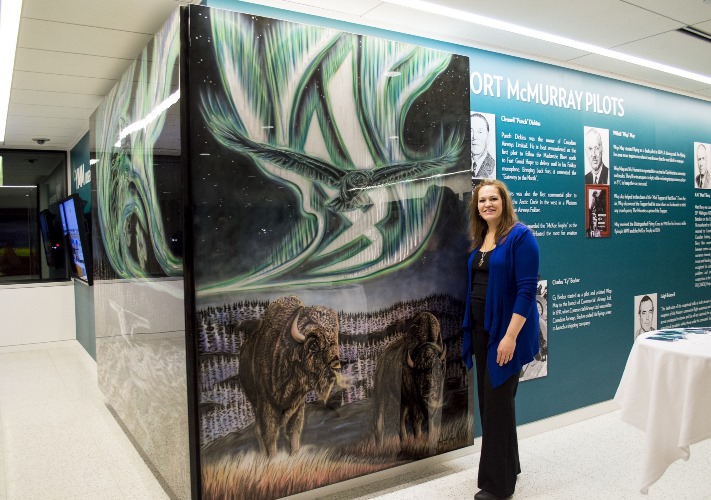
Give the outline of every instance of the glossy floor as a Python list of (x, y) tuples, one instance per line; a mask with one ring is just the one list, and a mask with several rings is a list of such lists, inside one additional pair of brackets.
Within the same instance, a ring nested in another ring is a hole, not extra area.
[[(141, 458), (105, 406), (96, 384), (95, 363), (76, 342), (62, 342), (18, 350), (0, 349), (0, 499), (16, 500), (83, 499), (138, 499), (155, 500), (168, 498)], [(618, 411), (520, 440), (522, 471), (514, 499), (645, 499), (638, 491), (643, 433), (620, 421)], [(364, 499), (472, 499), (476, 490), (475, 481), (478, 453), (465, 456), (326, 496), (329, 500)], [(690, 461), (674, 463), (660, 481), (650, 488), (648, 499), (674, 499), (711, 500), (711, 439), (692, 446)]]

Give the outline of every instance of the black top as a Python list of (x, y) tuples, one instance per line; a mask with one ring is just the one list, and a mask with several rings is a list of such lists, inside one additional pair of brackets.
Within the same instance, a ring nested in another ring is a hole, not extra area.
[(483, 256), (481, 251), (477, 251), (474, 257), (472, 268), (471, 299), (478, 302), (485, 303), (486, 299), (486, 293), (488, 284), (489, 268), (489, 260), (491, 253), (491, 251), (486, 252)]

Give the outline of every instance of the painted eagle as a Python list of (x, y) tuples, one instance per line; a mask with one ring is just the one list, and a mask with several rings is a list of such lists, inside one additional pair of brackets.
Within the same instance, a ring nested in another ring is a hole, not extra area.
[(342, 169), (333, 164), (318, 158), (291, 149), (254, 141), (232, 129), (223, 128), (219, 131), (221, 142), (235, 151), (246, 154), (255, 159), (267, 162), (338, 190), (339, 194), (327, 205), (333, 212), (343, 212), (359, 209), (364, 212), (374, 204), (365, 191), (397, 182), (411, 181), (440, 174), (457, 163), (462, 147), (446, 147), (443, 155), (431, 159), (400, 162), (378, 166), (368, 169)]

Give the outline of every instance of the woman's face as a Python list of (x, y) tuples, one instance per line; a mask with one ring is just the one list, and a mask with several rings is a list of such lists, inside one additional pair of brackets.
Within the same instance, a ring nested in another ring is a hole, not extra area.
[(478, 211), (481, 217), (486, 221), (489, 226), (497, 226), (503, 214), (503, 204), (501, 196), (498, 189), (494, 186), (488, 185), (480, 188), (478, 195)]

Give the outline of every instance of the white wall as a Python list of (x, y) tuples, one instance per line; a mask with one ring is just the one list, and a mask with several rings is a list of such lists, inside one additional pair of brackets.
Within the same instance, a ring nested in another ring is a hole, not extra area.
[(0, 285), (0, 347), (39, 343), (63, 340), (72, 340), (76, 338), (76, 329), (74, 295), (74, 285), (72, 281), (37, 284)]

